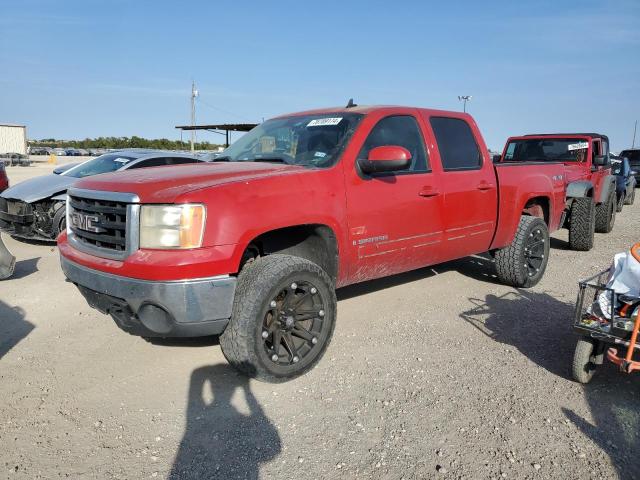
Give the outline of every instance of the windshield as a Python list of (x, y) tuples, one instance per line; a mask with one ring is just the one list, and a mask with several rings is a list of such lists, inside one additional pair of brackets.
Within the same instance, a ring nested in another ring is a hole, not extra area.
[(98, 174), (111, 172), (115, 171), (134, 160), (134, 157), (123, 156), (116, 153), (111, 154), (106, 154), (84, 162), (62, 173), (61, 175), (77, 178), (81, 178)]
[(314, 115), (296, 116), (268, 120), (253, 129), (228, 148), (218, 157), (212, 160), (216, 161), (259, 161), (263, 162), (272, 161), (311, 167), (329, 167), (335, 163), (362, 116), (358, 114), (335, 113)]
[(504, 161), (512, 162), (527, 161), (546, 161), (569, 162), (584, 162), (587, 157), (587, 153), (589, 144), (587, 140), (572, 138), (546, 138), (542, 139), (526, 139), (516, 140), (509, 142), (505, 154)]
[(631, 162), (640, 162), (640, 150), (624, 150), (618, 155), (621, 157), (625, 157)]

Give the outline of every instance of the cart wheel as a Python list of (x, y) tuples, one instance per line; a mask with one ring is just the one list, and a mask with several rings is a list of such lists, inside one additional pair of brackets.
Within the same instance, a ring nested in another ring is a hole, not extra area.
[(574, 354), (572, 368), (573, 377), (577, 382), (585, 384), (590, 382), (595, 372), (597, 365), (593, 363), (592, 356), (596, 348), (596, 341), (588, 337), (582, 337), (577, 342)]

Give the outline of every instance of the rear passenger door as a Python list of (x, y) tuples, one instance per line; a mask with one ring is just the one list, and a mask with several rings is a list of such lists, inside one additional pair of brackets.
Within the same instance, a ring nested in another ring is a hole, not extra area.
[(441, 178), (441, 189), (444, 195), (444, 227), (443, 242), (445, 246), (445, 260), (483, 252), (489, 249), (495, 230), (497, 217), (497, 187), (494, 168), (487, 154), (480, 153), (486, 148), (478, 144), (471, 128), (465, 119), (461, 118), (431, 116), (428, 121), (433, 132), (442, 169)]
[(402, 114), (383, 117), (372, 127), (359, 150), (357, 158), (367, 159), (370, 150), (376, 147), (393, 145), (405, 147), (413, 155), (410, 169), (368, 175), (361, 172), (356, 159), (350, 171), (345, 172), (349, 231), (349, 241), (355, 261), (351, 276), (354, 282), (385, 276), (431, 264), (438, 263), (442, 229), (442, 200), (436, 179), (437, 175), (431, 170), (420, 124), (415, 116)]

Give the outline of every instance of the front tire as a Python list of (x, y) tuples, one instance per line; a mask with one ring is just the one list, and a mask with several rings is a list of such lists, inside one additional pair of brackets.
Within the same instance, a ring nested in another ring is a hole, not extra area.
[(588, 196), (583, 198), (574, 198), (572, 206), (569, 221), (569, 244), (572, 250), (583, 251), (588, 251), (592, 249), (594, 242), (595, 220), (595, 211), (593, 199)]
[(510, 245), (497, 251), (495, 255), (495, 264), (498, 277), (501, 282), (519, 288), (527, 288), (536, 285), (544, 274), (547, 265), (549, 252), (549, 235), (547, 226), (541, 218), (523, 215), (520, 219), (519, 225), (514, 239)]
[(326, 351), (334, 331), (337, 312), (337, 302), (333, 283), (325, 271), (316, 264), (305, 259), (289, 255), (273, 254), (248, 263), (239, 274), (230, 323), (220, 338), (220, 344), (224, 355), (232, 366), (251, 377), (267, 382), (278, 383), (288, 381), (305, 373), (314, 367)]
[(584, 384), (589, 383), (593, 377), (597, 366), (592, 360), (592, 357), (596, 346), (595, 341), (587, 337), (583, 337), (578, 340), (575, 348), (572, 366), (572, 370), (573, 378), (578, 382)]
[(56, 240), (59, 235), (66, 229), (66, 206), (63, 202), (56, 210), (53, 217), (52, 222), (52, 228), (53, 240)]
[(616, 208), (616, 212), (619, 213), (623, 210), (623, 206), (625, 205), (626, 194), (627, 193), (623, 192), (620, 197), (617, 201)]
[(595, 224), (595, 231), (599, 233), (610, 233), (615, 223), (616, 209), (616, 197), (615, 190), (612, 190), (609, 195), (606, 202), (602, 203), (596, 207)]

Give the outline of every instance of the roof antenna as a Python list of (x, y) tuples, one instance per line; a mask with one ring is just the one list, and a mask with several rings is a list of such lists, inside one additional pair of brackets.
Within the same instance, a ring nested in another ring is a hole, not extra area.
[(358, 105), (353, 102), (353, 98), (350, 98), (347, 105), (346, 104), (346, 108), (352, 108), (357, 106)]

